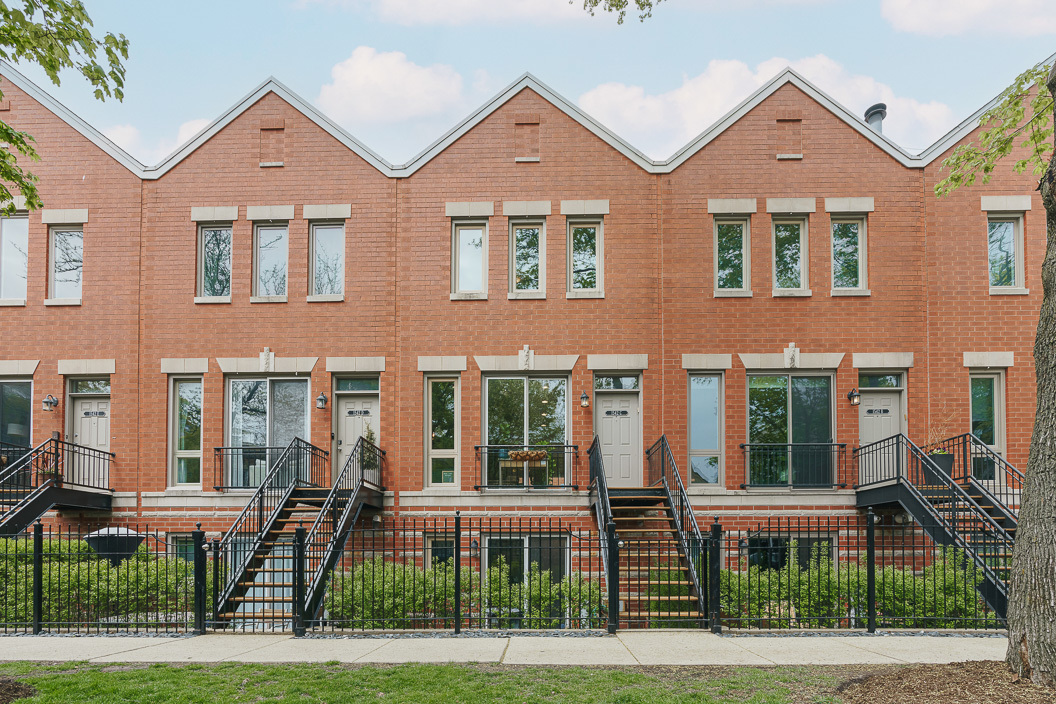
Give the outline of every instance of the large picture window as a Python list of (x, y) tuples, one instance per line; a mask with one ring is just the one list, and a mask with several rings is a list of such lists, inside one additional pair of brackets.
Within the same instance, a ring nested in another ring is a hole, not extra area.
[(253, 379), (233, 378), (228, 381), (228, 432), (229, 452), (227, 481), (231, 487), (257, 487), (272, 465), (294, 438), (309, 439), (309, 392), (307, 379)]
[(827, 375), (761, 375), (748, 376), (748, 484), (754, 486), (832, 486), (835, 482), (835, 447), (832, 443), (832, 377)]
[(485, 458), (486, 486), (548, 486), (565, 484), (567, 423), (566, 412), (566, 378), (521, 377), (501, 378), (486, 378)]

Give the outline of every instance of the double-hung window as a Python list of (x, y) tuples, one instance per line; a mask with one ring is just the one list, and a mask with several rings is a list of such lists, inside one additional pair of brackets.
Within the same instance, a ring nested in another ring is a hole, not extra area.
[(430, 378), (426, 379), (427, 426), (426, 430), (427, 470), (428, 484), (435, 486), (455, 485), (457, 478), (459, 433), (458, 418), (458, 380), (454, 378)]
[(689, 376), (690, 478), (692, 484), (717, 484), (720, 480), (722, 449), (722, 432), (721, 419), (722, 397), (722, 376), (718, 374), (693, 374)]
[(746, 218), (734, 219), (717, 219), (715, 221), (715, 292), (717, 296), (746, 294), (751, 292), (750, 263), (750, 235), (749, 222)]
[(603, 225), (600, 220), (568, 221), (568, 269), (567, 274), (568, 288), (567, 297), (572, 298), (580, 297), (591, 298), (603, 297), (604, 289), (604, 266)]
[[(523, 535), (503, 533), (487, 536), (485, 542), (488, 591), (496, 602), (510, 604), (510, 610), (499, 608), (493, 610), (494, 625), (507, 628), (510, 624), (502, 619), (513, 614), (512, 609), (529, 612), (520, 624), (526, 628), (560, 628), (567, 617), (559, 599), (547, 604), (551, 586), (560, 584), (569, 573), (569, 546), (567, 537), (558, 535)], [(539, 605), (532, 608), (532, 601)]]
[(483, 299), (487, 297), (487, 225), (483, 222), (455, 222), (453, 226), (452, 255), (452, 299)]
[(258, 298), (275, 299), (285, 299), (287, 295), (288, 249), (288, 228), (287, 224), (275, 225), (261, 225), (255, 226), (254, 265), (255, 272), (253, 296)]
[(988, 221), (988, 258), (990, 293), (1002, 293), (1024, 289), (1023, 226), (1023, 218), (1017, 215), (989, 216)]
[(12, 304), (25, 302), (27, 293), (28, 256), (28, 217), (0, 217), (0, 301)]
[(831, 375), (752, 374), (748, 378), (748, 471), (747, 484), (751, 486), (832, 486), (836, 480), (835, 474), (837, 446), (833, 445), (833, 400)]
[(545, 245), (545, 224), (540, 221), (510, 221), (510, 277), (509, 298), (545, 298), (546, 278)]
[(807, 229), (807, 222), (805, 218), (782, 219), (774, 218), (773, 223), (773, 267), (774, 295), (810, 295), (808, 263), (809, 259)]
[(331, 298), (343, 298), (345, 278), (345, 237), (343, 223), (314, 223), (311, 228), (312, 252), (311, 261), (310, 296)]
[(232, 225), (228, 224), (201, 224), (199, 228), (199, 265), (198, 296), (207, 299), (230, 299), (231, 293)]
[(831, 224), (832, 268), (832, 289), (835, 294), (854, 292), (865, 292), (868, 288), (867, 284), (866, 235), (866, 224), (864, 218), (833, 218)]
[(173, 424), (172, 437), (174, 480), (174, 485), (201, 485), (201, 471), (202, 451), (201, 440), (202, 418), (202, 378), (174, 379), (172, 383), (172, 414)]
[(257, 488), (274, 463), (294, 438), (309, 439), (309, 395), (308, 380), (303, 378), (239, 378), (229, 378), (227, 404), (228, 428), (228, 448), (225, 452), (226, 480), (228, 487)]
[(569, 483), (566, 471), (569, 464), (566, 459), (567, 415), (567, 379), (563, 377), (492, 377), (486, 379), (486, 415), (484, 420), (486, 444), (481, 450), (485, 473), (484, 484), (489, 487), (563, 486)]
[(49, 299), (65, 301), (80, 301), (82, 293), (83, 249), (83, 229), (82, 226), (52, 227), (50, 234), (49, 261)]

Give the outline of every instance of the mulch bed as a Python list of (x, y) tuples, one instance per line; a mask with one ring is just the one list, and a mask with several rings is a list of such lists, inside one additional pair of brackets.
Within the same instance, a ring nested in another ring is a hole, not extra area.
[(1028, 681), (1018, 680), (1005, 663), (988, 661), (937, 665), (916, 665), (895, 667), (844, 682), (837, 689), (838, 696), (849, 704), (979, 704), (1052, 704), (1056, 699), (1056, 691), (1038, 686)]
[(35, 689), (16, 680), (4, 677), (0, 677), (0, 704), (7, 704), (16, 700), (32, 696), (37, 693)]

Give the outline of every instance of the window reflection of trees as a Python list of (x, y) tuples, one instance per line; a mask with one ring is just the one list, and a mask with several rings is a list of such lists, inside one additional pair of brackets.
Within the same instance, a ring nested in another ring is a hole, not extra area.
[(343, 293), (344, 283), (344, 247), (343, 228), (339, 227), (316, 227), (315, 232), (315, 256), (313, 278), (313, 294), (318, 295), (334, 295)]
[(577, 289), (597, 289), (596, 227), (574, 227), (572, 231), (572, 288)]
[(1002, 221), (1000, 222), (990, 222), (988, 228), (988, 236), (990, 275), (990, 286), (1015, 286), (1014, 226), (1012, 222)]
[(53, 264), (54, 286), (54, 297), (59, 298), (79, 298), (81, 293), (81, 286), (83, 263), (83, 231), (66, 230), (55, 232), (54, 237), (54, 257)]
[(743, 256), (743, 226), (739, 223), (720, 223), (717, 228), (717, 287), (721, 289), (740, 289), (744, 287)]
[(775, 225), (775, 275), (777, 288), (796, 289), (801, 288), (801, 255), (800, 226), (796, 224), (785, 223)]
[(287, 232), (285, 228), (261, 228), (258, 232), (258, 285), (257, 296), (279, 296), (286, 295), (287, 289)]
[(202, 234), (203, 296), (230, 296), (231, 258), (231, 228), (205, 228)]
[(540, 230), (536, 227), (515, 228), (515, 290), (535, 290), (539, 288), (539, 238)]
[(832, 227), (833, 239), (833, 285), (838, 288), (856, 288), (860, 286), (859, 275), (859, 223), (834, 223)]

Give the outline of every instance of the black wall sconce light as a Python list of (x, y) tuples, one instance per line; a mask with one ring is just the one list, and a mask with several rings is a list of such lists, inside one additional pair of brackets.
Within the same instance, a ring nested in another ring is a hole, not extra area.
[(859, 406), (861, 399), (861, 393), (855, 388), (851, 388), (853, 389), (848, 392), (847, 397), (849, 401), (852, 406)]

